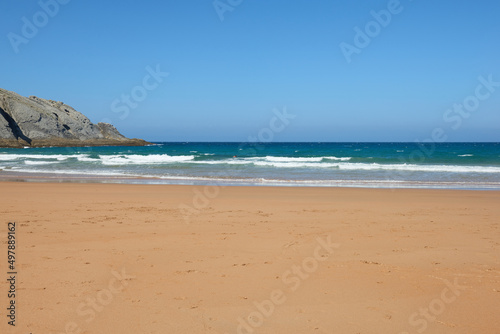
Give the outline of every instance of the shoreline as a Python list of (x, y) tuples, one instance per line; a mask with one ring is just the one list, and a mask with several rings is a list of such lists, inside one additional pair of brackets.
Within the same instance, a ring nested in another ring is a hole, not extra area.
[(452, 192), (473, 192), (500, 193), (500, 189), (444, 188), (422, 188), (400, 187), (382, 187), (344, 186), (314, 186), (316, 185), (304, 186), (276, 185), (228, 184), (206, 184), (146, 183), (140, 182), (141, 178), (130, 177), (122, 179), (132, 181), (136, 180), (139, 182), (120, 182), (122, 178), (113, 179), (105, 178), (100, 181), (93, 176), (78, 178), (59, 179), (59, 177), (49, 178), (45, 177), (19, 178), (13, 176), (3, 179), (0, 175), (0, 185), (5, 184), (15, 185), (16, 184), (49, 184), (53, 185), (66, 184), (70, 185), (107, 186), (133, 186), (156, 187), (165, 187), (169, 188), (173, 187), (192, 188), (218, 188), (263, 189), (305, 189), (318, 190), (322, 189), (326, 191), (342, 191), (346, 190), (359, 191), (382, 191), (386, 192), (401, 191), (431, 192), (435, 191)]
[(134, 184), (157, 185), (215, 186), (222, 187), (269, 187), (302, 188), (346, 188), (369, 189), (428, 189), (481, 191), (500, 191), (500, 184), (489, 182), (477, 183), (407, 181), (395, 180), (268, 180), (264, 180), (198, 177), (171, 177), (132, 175), (120, 174), (101, 174), (56, 173), (33, 171), (35, 172), (4, 170), (0, 169), (0, 182), (55, 182), (109, 184)]

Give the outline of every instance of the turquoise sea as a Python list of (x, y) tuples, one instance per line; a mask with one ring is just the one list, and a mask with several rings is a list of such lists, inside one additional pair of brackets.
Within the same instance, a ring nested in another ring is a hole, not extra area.
[(500, 189), (500, 143), (430, 143), (425, 145), (413, 143), (198, 143), (158, 143), (144, 147), (101, 147), (0, 149), (0, 178), (32, 179), (67, 181), (83, 181), (172, 184), (231, 185), (327, 186), (340, 187), (480, 189)]

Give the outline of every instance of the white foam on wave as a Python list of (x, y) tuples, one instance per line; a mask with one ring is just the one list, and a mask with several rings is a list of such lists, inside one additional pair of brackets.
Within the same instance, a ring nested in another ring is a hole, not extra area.
[(77, 160), (83, 162), (98, 162), (101, 160), (98, 158), (92, 158), (88, 155), (82, 155), (78, 157), (77, 156)]
[(92, 158), (89, 154), (75, 154), (71, 155), (57, 154), (48, 155), (38, 154), (0, 154), (0, 161), (11, 161), (33, 166), (55, 164), (74, 157), (81, 162), (92, 162), (104, 165), (147, 165), (180, 163), (185, 164), (212, 165), (253, 165), (258, 167), (281, 168), (334, 169), (350, 171), (379, 171), (390, 170), (410, 172), (468, 173), (500, 173), (500, 166), (448, 165), (400, 164), (358, 163), (348, 162), (352, 157), (337, 157), (333, 156), (315, 157), (282, 157), (270, 156), (262, 157), (230, 158), (222, 160), (216, 160), (196, 161), (194, 155), (185, 155), (173, 156), (166, 154), (153, 154), (149, 155), (129, 154), (100, 155), (96, 158)]
[(42, 165), (53, 164), (60, 163), (57, 161), (42, 161), (30, 160), (26, 160), (25, 159), (24, 164), (29, 165)]
[(190, 164), (211, 165), (253, 165), (262, 167), (287, 168), (314, 168), (323, 169), (327, 168), (343, 170), (362, 171), (391, 170), (395, 170), (413, 172), (437, 172), (460, 173), (500, 173), (500, 167), (488, 166), (470, 166), (448, 165), (428, 165), (406, 164), (389, 164), (367, 163), (355, 163), (345, 162), (345, 159), (351, 159), (346, 157), (339, 162), (322, 162), (325, 157), (313, 158), (268, 157), (237, 158), (221, 160), (195, 161), (186, 159), (182, 161)]
[(283, 157), (268, 156), (264, 157), (260, 157), (244, 158), (246, 160), (258, 161), (279, 162), (320, 162), (324, 160), (344, 161), (348, 161), (352, 158), (350, 157), (337, 157), (333, 156), (315, 157)]
[(467, 173), (500, 173), (500, 167), (486, 166), (469, 166), (447, 165), (426, 165), (404, 164), (379, 164), (375, 163), (371, 164), (359, 163), (346, 163), (337, 165), (339, 169), (350, 170), (393, 170), (408, 171), (431, 172)]
[(195, 158), (193, 155), (172, 156), (165, 154), (158, 154), (154, 155), (101, 155), (99, 156), (103, 165), (109, 165), (144, 164), (160, 164), (167, 163), (184, 162), (192, 160)]
[(457, 155), (460, 157), (470, 157), (474, 155), (472, 154), (465, 154), (461, 155)]
[(364, 163), (347, 163), (343, 162), (339, 163), (297, 162), (288, 163), (284, 162), (253, 161), (254, 165), (259, 166), (282, 168), (334, 168), (342, 170), (375, 170), (394, 170), (414, 172), (438, 172), (461, 173), (500, 173), (500, 167), (484, 166), (468, 166), (446, 165), (426, 165), (404, 164), (382, 164), (374, 163), (370, 164)]
[(215, 160), (195, 161), (187, 161), (187, 163), (194, 164), (199, 164), (204, 165), (202, 164), (213, 165), (223, 165), (227, 164), (232, 165), (249, 165), (254, 163), (254, 161), (245, 160), (237, 159), (228, 159), (224, 160)]
[[(275, 162), (319, 162), (324, 158), (320, 157), (282, 157), (266, 156), (265, 159), (266, 161)], [(256, 158), (259, 159), (261, 158)]]
[(353, 158), (349, 157), (338, 157), (332, 156), (330, 157), (324, 157), (324, 159), (329, 160), (348, 161), (352, 159)]
[(22, 159), (55, 159), (61, 161), (71, 158), (77, 158), (82, 156), (86, 156), (88, 155), (84, 154), (64, 155), (62, 154), (45, 155), (43, 154), (0, 154), (0, 161), (10, 161)]
[(338, 164), (324, 163), (316, 162), (312, 163), (304, 162), (275, 162), (259, 161), (255, 161), (253, 165), (266, 167), (287, 168), (305, 168), (309, 167), (316, 168), (324, 168), (333, 167)]

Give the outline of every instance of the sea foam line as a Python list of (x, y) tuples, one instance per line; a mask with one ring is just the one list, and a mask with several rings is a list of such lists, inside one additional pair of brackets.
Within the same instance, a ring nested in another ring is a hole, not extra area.
[(172, 156), (165, 154), (157, 154), (155, 155), (101, 155), (99, 156), (102, 161), (102, 164), (107, 165), (137, 164), (159, 164), (163, 163), (184, 162), (192, 160), (196, 157), (193, 155)]
[(9, 161), (23, 159), (55, 159), (60, 161), (65, 160), (71, 158), (76, 158), (84, 156), (88, 156), (85, 154), (67, 155), (59, 154), (54, 154), (50, 155), (50, 154), (45, 155), (41, 154), (0, 154), (0, 161)]
[(424, 188), (465, 189), (500, 189), (500, 182), (457, 182), (435, 181), (417, 181), (395, 180), (345, 180), (341, 179), (337, 180), (292, 180), (276, 179), (254, 178), (227, 178), (203, 176), (159, 175), (137, 174), (133, 174), (114, 172), (82, 171), (48, 170), (30, 170), (16, 169), (16, 172), (27, 173), (31, 173), (68, 175), (72, 179), (78, 180), (79, 176), (83, 179), (88, 179), (94, 176), (100, 179), (107, 177), (112, 177), (105, 182), (133, 183), (187, 184), (204, 184), (211, 185), (216, 184), (239, 185), (287, 186), (309, 186), (332, 187), (351, 187), (374, 188)]
[(213, 160), (197, 161), (195, 155), (183, 155), (173, 156), (166, 154), (154, 154), (150, 155), (128, 154), (98, 155), (98, 158), (94, 158), (87, 154), (66, 155), (60, 154), (45, 155), (39, 154), (0, 154), (0, 161), (11, 161), (15, 162), (23, 159), (24, 164), (33, 166), (61, 162), (75, 157), (79, 162), (91, 162), (117, 166), (124, 165), (129, 165), (170, 164), (174, 163), (206, 165), (253, 165), (258, 167), (281, 168), (299, 168), (322, 169), (326, 168), (342, 170), (360, 171), (395, 170), (413, 172), (436, 172), (459, 173), (500, 173), (500, 167), (492, 166), (456, 165), (433, 165), (401, 164), (357, 163), (347, 162), (352, 157), (336, 157), (332, 156), (318, 157), (278, 157), (274, 156), (258, 157), (230, 158), (222, 160)]

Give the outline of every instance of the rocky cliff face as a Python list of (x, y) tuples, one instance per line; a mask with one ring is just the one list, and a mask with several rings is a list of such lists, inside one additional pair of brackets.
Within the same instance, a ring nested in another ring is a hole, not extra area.
[(138, 146), (150, 144), (140, 139), (129, 139), (120, 134), (116, 128), (110, 124), (104, 123), (93, 124), (88, 118), (71, 107), (61, 102), (43, 99), (33, 96), (27, 98), (0, 88), (0, 147), (18, 147), (31, 146), (35, 147), (52, 146), (89, 146), (122, 145)]

